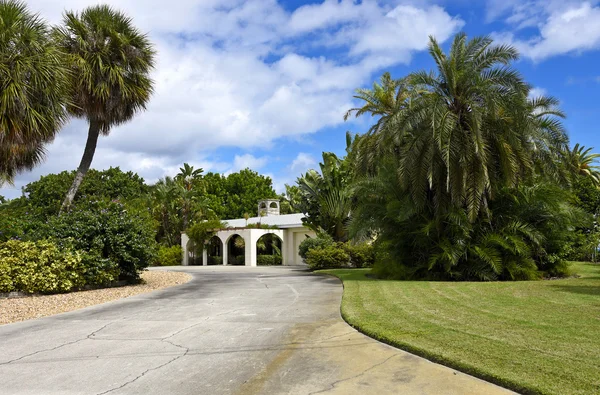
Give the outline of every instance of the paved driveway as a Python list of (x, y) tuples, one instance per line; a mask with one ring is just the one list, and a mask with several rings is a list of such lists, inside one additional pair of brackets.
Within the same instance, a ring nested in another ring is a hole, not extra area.
[(221, 267), (184, 267), (175, 269), (193, 273), (194, 279), (185, 285), (42, 319), (0, 326), (0, 394), (17, 394), (344, 394), (499, 394), (508, 392), (487, 383), (379, 343), (355, 331), (341, 320), (339, 312), (342, 287), (337, 279), (309, 274), (299, 269), (281, 267), (271, 268)]

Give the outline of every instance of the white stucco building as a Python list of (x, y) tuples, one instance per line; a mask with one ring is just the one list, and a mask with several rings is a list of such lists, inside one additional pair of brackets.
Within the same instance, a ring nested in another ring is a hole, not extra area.
[[(277, 251), (277, 256), (281, 256), (282, 265), (304, 265), (302, 259), (298, 254), (299, 243), (308, 236), (315, 237), (315, 233), (302, 224), (303, 214), (296, 214), (280, 215), (280, 208), (278, 200), (265, 199), (258, 202), (258, 216), (247, 219), (243, 218), (224, 221), (227, 227), (218, 231), (204, 250), (201, 257), (195, 255), (195, 249), (193, 243), (186, 234), (182, 234), (181, 243), (183, 251), (182, 265), (200, 264), (205, 265), (210, 263), (227, 265), (235, 263), (240, 264), (243, 256), (243, 264), (247, 266), (257, 266), (257, 259), (260, 252), (259, 241), (263, 238), (260, 245), (264, 250)], [(268, 229), (253, 227), (257, 224), (273, 227)]]

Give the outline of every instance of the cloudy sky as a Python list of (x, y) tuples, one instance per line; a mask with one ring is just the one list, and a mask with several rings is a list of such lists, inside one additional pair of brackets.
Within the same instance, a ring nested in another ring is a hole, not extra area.
[[(128, 13), (139, 28), (149, 34), (159, 53), (154, 74), (156, 91), (147, 110), (129, 123), (113, 130), (109, 137), (101, 137), (92, 166), (99, 169), (115, 166), (135, 171), (152, 183), (165, 175), (174, 175), (183, 161), (213, 172), (226, 173), (248, 167), (272, 177), (279, 192), (303, 171), (316, 165), (323, 150), (343, 153), (345, 131), (362, 132), (368, 128), (368, 119), (344, 122), (343, 115), (353, 104), (352, 92), (355, 88), (368, 86), (386, 70), (398, 78), (414, 70), (433, 67), (425, 48), (431, 34), (446, 46), (455, 32), (464, 31), (471, 36), (485, 34), (515, 45), (523, 54), (516, 66), (538, 92), (558, 97), (569, 117), (566, 122), (572, 141), (600, 148), (598, 121), (600, 108), (600, 1), (542, 0), (441, 0), (367, 1), (327, 0), (323, 2), (262, 0), (122, 0), (106, 2)], [(14, 186), (0, 189), (0, 194), (10, 197), (18, 196), (21, 186), (47, 173), (76, 169), (83, 151), (87, 130), (85, 122), (73, 119), (49, 147), (45, 163), (31, 172), (20, 174)], [(77, 10), (98, 2), (83, 0), (27, 0), (28, 6), (51, 23), (60, 23), (63, 10)]]

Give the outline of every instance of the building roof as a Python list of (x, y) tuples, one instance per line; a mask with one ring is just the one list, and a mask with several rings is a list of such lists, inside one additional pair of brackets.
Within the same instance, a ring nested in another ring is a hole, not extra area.
[(303, 226), (302, 219), (306, 216), (301, 213), (296, 214), (276, 215), (271, 215), (260, 217), (255, 217), (249, 218), (247, 222), (244, 218), (236, 219), (224, 220), (228, 227), (238, 228), (244, 227), (250, 224), (255, 224), (260, 223), (264, 225), (275, 226), (282, 228), (288, 228), (301, 227)]

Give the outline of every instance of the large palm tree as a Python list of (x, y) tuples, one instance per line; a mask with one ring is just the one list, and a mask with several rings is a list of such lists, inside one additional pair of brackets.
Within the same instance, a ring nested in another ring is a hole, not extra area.
[(64, 56), (51, 39), (50, 32), (44, 22), (36, 15), (29, 12), (24, 3), (10, 0), (0, 0), (0, 186), (4, 180), (10, 182), (18, 171), (31, 168), (43, 159), (44, 144), (52, 140), (67, 118), (67, 114), (65, 110), (68, 70), (65, 66)]
[(455, 37), (448, 55), (443, 51), (435, 39), (430, 39), (429, 51), (436, 65), (435, 72), (414, 72), (406, 78), (412, 96), (408, 101), (410, 105), (400, 108), (393, 118), (392, 128), (386, 125), (378, 127), (377, 138), (386, 144), (368, 144), (374, 138), (364, 138), (361, 144), (363, 151), (377, 150), (369, 156), (377, 158), (387, 154), (399, 155), (400, 159), (397, 172), (400, 181), (406, 188), (417, 208), (422, 209), (430, 203), (440, 215), (449, 211), (451, 207), (465, 209), (470, 221), (475, 221), (480, 214), (486, 213), (489, 202), (500, 187), (516, 185), (531, 173), (543, 158), (549, 158), (552, 152), (557, 152), (568, 140), (557, 117), (562, 115), (555, 107), (555, 99), (539, 98), (532, 101), (526, 100), (530, 88), (509, 64), (518, 58), (518, 53), (512, 46), (494, 45), (488, 37), (480, 37), (470, 40), (462, 33)]
[(56, 35), (61, 47), (69, 56), (69, 64), (74, 72), (71, 91), (72, 103), (68, 109), (74, 116), (87, 119), (89, 126), (88, 136), (84, 152), (74, 180), (63, 203), (62, 210), (66, 209), (70, 206), (83, 179), (91, 164), (95, 151), (99, 135), (108, 135), (112, 127), (130, 121), (138, 111), (144, 110), (153, 90), (153, 82), (149, 75), (153, 65), (155, 50), (145, 34), (140, 33), (133, 25), (132, 20), (124, 14), (105, 5), (88, 7), (82, 13), (66, 12), (64, 19), (64, 25), (56, 30)]

